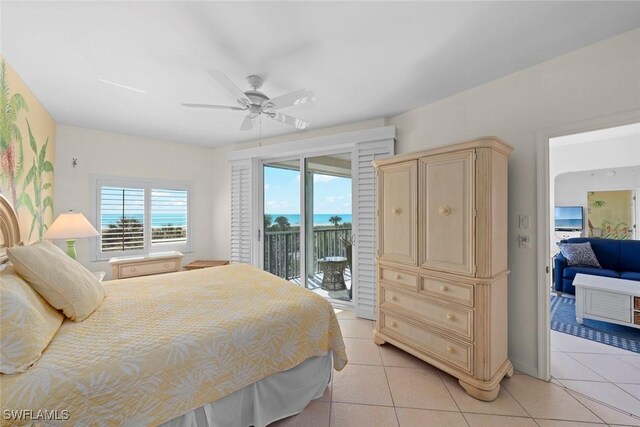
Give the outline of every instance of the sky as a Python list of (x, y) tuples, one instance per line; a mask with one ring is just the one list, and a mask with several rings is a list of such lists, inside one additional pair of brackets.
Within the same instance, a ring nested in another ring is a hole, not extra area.
[[(300, 214), (300, 171), (268, 167), (264, 167), (265, 203), (265, 214)], [(314, 214), (351, 214), (351, 179), (326, 175), (314, 174)]]

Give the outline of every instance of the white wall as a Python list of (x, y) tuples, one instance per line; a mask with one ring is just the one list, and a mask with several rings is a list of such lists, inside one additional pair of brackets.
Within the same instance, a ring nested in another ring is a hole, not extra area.
[[(185, 254), (183, 262), (214, 257), (212, 229), (212, 188), (214, 184), (210, 161), (211, 157), (211, 149), (189, 145), (171, 143), (63, 125), (57, 125), (57, 131), (55, 185), (60, 190), (55, 192), (55, 215), (70, 209), (85, 214), (89, 219), (95, 202), (90, 196), (91, 186), (90, 175), (103, 175), (151, 178), (186, 181), (192, 184), (191, 203), (194, 238), (193, 252)], [(77, 244), (78, 260), (92, 271), (107, 271), (107, 278), (111, 278), (111, 272), (107, 261), (90, 261), (90, 250), (89, 239), (78, 239)], [(72, 168), (72, 158), (78, 158), (78, 167)], [(57, 242), (63, 247), (65, 242)]]
[(568, 172), (582, 171), (611, 168), (618, 168), (640, 165), (640, 133), (621, 137), (568, 145), (553, 145), (557, 142), (561, 143), (564, 137), (552, 138), (550, 146), (550, 154), (549, 169), (551, 183), (558, 175)]
[[(537, 208), (536, 161), (536, 143), (537, 133), (553, 127), (633, 110), (640, 108), (640, 29), (622, 35), (568, 54), (539, 65), (390, 119), (387, 123), (398, 127), (398, 152), (408, 152), (486, 135), (497, 135), (515, 147), (509, 163), (509, 268), (511, 272), (509, 280), (509, 355), (517, 369), (536, 375), (538, 366), (537, 353), (537, 289), (536, 212)], [(530, 249), (519, 249), (517, 242), (518, 234), (528, 234), (533, 242)], [(518, 218), (520, 214), (531, 216), (530, 230), (518, 230)]]

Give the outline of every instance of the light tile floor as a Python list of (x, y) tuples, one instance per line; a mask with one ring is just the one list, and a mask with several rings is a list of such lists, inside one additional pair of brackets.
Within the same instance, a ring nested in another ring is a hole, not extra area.
[[(597, 398), (589, 397), (584, 393), (594, 379), (599, 384), (609, 384), (620, 387), (619, 401), (613, 402), (627, 407), (638, 391), (638, 383), (608, 383), (605, 378), (618, 378), (623, 372), (612, 367), (595, 372), (580, 362), (560, 364), (566, 372), (585, 371), (580, 366), (593, 371), (588, 381), (565, 378), (544, 382), (516, 372), (512, 378), (503, 380), (498, 398), (493, 402), (483, 402), (468, 396), (453, 377), (390, 345), (376, 346), (372, 340), (373, 322), (354, 318), (350, 311), (337, 312), (347, 349), (349, 363), (342, 372), (336, 372), (323, 397), (310, 403), (302, 413), (271, 425), (281, 427), (355, 427), (496, 426), (571, 427), (605, 425), (627, 425), (640, 426), (640, 417), (631, 415), (640, 405), (628, 406), (629, 411), (616, 409), (608, 402), (608, 390), (600, 393)], [(554, 337), (552, 343), (555, 352), (574, 359), (569, 353), (588, 353), (571, 347), (563, 337)], [(627, 354), (593, 353), (598, 354), (609, 354), (614, 364), (623, 364), (632, 368), (640, 369), (640, 360)], [(571, 390), (565, 381), (581, 382), (581, 389), (571, 382)], [(590, 346), (583, 346), (580, 350), (591, 350)], [(560, 348), (569, 348), (566, 353)]]
[[(551, 330), (551, 369), (552, 377), (574, 395), (595, 400), (634, 416), (640, 418), (640, 355), (635, 353)], [(636, 420), (636, 425), (640, 425)]]

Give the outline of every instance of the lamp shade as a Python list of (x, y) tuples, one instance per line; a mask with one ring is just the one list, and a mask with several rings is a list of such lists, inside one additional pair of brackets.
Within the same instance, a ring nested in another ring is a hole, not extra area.
[(98, 232), (84, 216), (83, 214), (70, 211), (70, 212), (60, 214), (44, 234), (43, 237), (47, 239), (71, 239), (98, 236)]

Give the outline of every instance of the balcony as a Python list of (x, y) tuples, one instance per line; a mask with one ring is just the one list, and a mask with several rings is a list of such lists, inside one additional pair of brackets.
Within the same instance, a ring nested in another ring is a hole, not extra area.
[[(313, 234), (313, 259), (311, 271), (307, 272), (309, 278), (306, 282), (300, 277), (302, 260), (300, 249), (300, 232), (299, 228), (283, 231), (266, 231), (264, 238), (264, 269), (269, 272), (299, 285), (304, 286), (325, 297), (350, 301), (349, 292), (345, 290), (341, 291), (327, 291), (320, 288), (323, 278), (323, 272), (316, 260), (327, 257), (339, 256), (351, 259), (347, 254), (347, 247), (343, 240), (351, 241), (352, 231), (351, 226), (345, 227), (314, 227)], [(351, 271), (349, 265), (344, 271), (344, 277), (347, 288), (351, 290)]]

